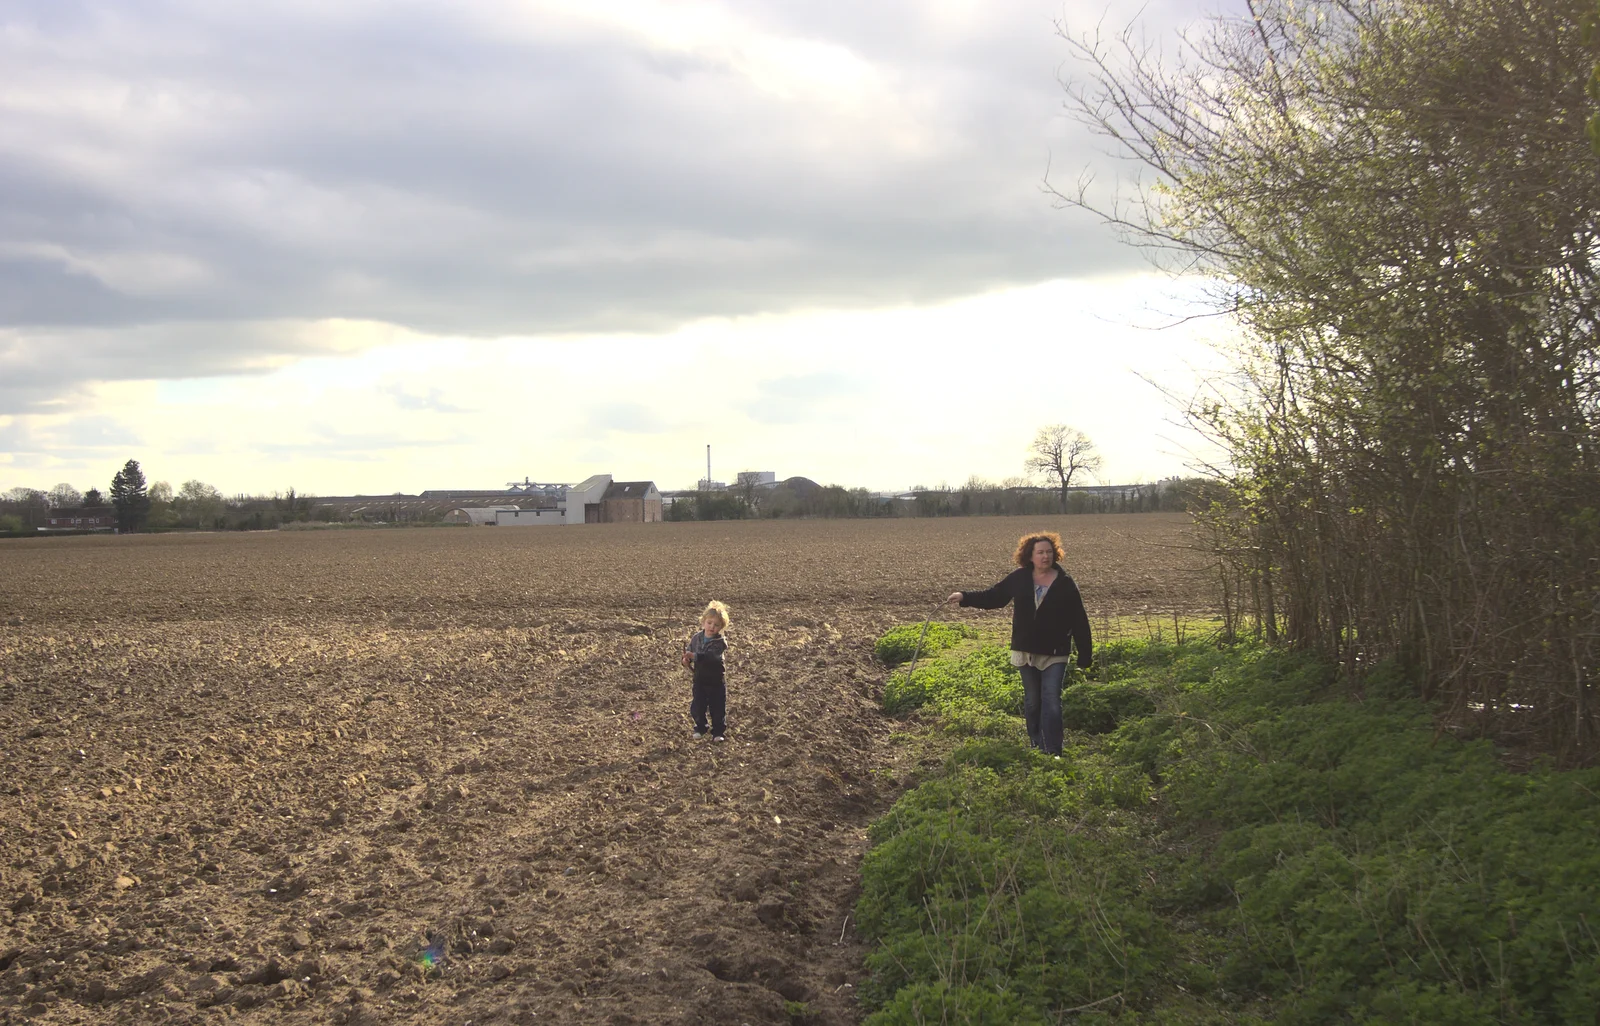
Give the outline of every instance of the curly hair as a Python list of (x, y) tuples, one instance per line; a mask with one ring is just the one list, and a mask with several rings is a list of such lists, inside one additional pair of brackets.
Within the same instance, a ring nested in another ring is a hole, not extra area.
[(723, 602), (714, 600), (707, 604), (701, 618), (710, 617), (718, 621), (722, 629), (726, 629), (730, 622), (729, 609)]
[(1051, 544), (1053, 551), (1053, 561), (1058, 562), (1062, 557), (1064, 551), (1060, 536), (1055, 532), (1035, 532), (1020, 538), (1013, 557), (1017, 566), (1024, 568), (1032, 567), (1031, 557), (1036, 542), (1044, 541)]

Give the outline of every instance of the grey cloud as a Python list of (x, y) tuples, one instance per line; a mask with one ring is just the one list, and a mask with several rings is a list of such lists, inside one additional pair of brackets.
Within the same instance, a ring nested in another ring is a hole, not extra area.
[(70, 409), (79, 397), (76, 390), (86, 381), (179, 378), (242, 374), (267, 370), (285, 356), (306, 356), (325, 351), (325, 344), (302, 324), (198, 322), (125, 327), (0, 329), (0, 413), (50, 413)]
[(47, 454), (54, 459), (72, 463), (134, 452), (144, 441), (137, 430), (115, 419), (101, 415), (86, 414), (45, 422), (13, 418), (7, 425), (0, 425), (0, 451), (20, 456)]
[(12, 345), (36, 350), (70, 334), (93, 340), (60, 363), (17, 357), (0, 335), (0, 367), (22, 372), (0, 375), (0, 413), (28, 410), (92, 379), (235, 373), (307, 349), (273, 323), (350, 317), (463, 335), (666, 330), (699, 317), (931, 301), (1051, 278), (1141, 265), (1089, 223), (1052, 210), (1037, 189), (1051, 151), (1085, 152), (1083, 138), (1060, 121), (1056, 65), (1066, 55), (1049, 26), (1060, 7), (1034, 0), (988, 5), (975, 31), (943, 31), (921, 5), (766, 4), (728, 9), (803, 39), (841, 44), (883, 71), (893, 89), (892, 123), (833, 122), (808, 101), (747, 88), (722, 55), (668, 52), (623, 35), (552, 21), (533, 34), (500, 33), (473, 20), (475, 7), (422, 1), (352, 8), (204, 4), (190, 0), (19, 0), (0, 15), (0, 61), (9, 69), (0, 114), (0, 319)]

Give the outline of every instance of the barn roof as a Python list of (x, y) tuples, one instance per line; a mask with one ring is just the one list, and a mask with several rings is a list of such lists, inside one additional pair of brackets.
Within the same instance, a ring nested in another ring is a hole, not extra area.
[(644, 499), (655, 487), (653, 481), (636, 481), (632, 482), (613, 482), (603, 495), (603, 500), (626, 499)]
[(498, 506), (496, 507), (460, 507), (452, 511), (465, 514), (470, 523), (477, 525), (491, 525), (496, 523), (496, 514), (501, 511), (511, 511), (519, 508), (515, 506)]

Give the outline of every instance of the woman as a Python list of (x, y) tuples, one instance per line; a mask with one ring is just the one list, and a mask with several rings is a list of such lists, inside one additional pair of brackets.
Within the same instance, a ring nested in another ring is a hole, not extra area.
[(1023, 681), (1025, 722), (1031, 746), (1051, 755), (1060, 755), (1063, 733), (1061, 694), (1069, 656), (1075, 641), (1079, 668), (1088, 669), (1092, 660), (1092, 645), (1089, 622), (1077, 586), (1060, 566), (1061, 540), (1055, 532), (1041, 532), (1022, 537), (1014, 554), (1018, 569), (988, 590), (952, 593), (947, 601), (967, 607), (996, 609), (1013, 602), (1013, 621), (1010, 645), (1012, 664), (1018, 667)]

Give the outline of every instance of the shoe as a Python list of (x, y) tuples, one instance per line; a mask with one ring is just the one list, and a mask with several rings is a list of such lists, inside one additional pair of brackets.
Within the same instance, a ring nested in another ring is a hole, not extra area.
[(724, 743), (728, 739), (723, 735), (712, 735), (712, 741), (718, 743)]
[(692, 741), (698, 741), (704, 739), (707, 735), (705, 731), (697, 730), (692, 733)]

